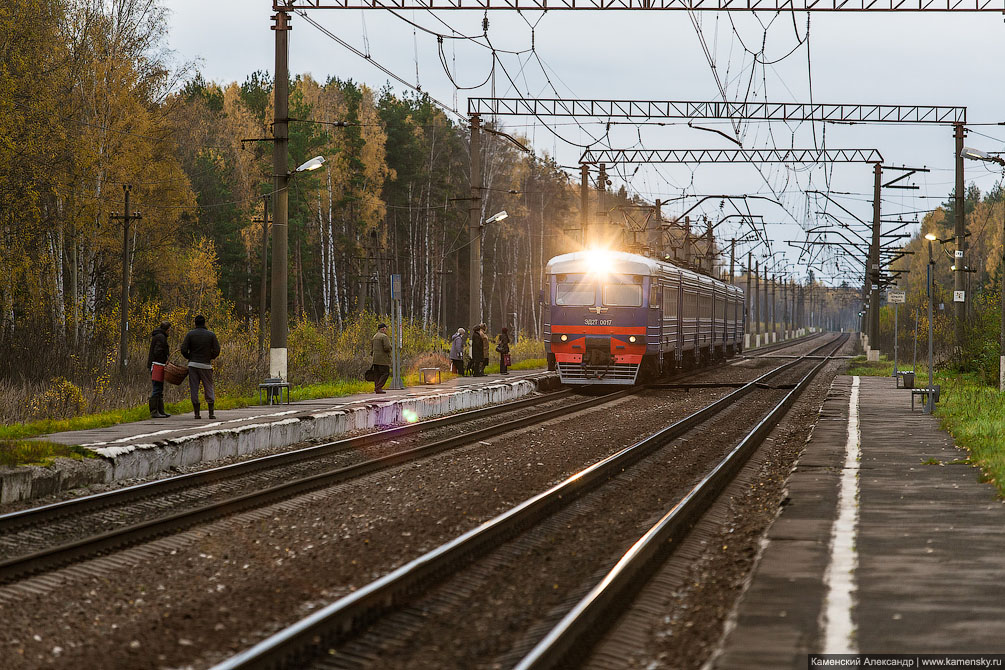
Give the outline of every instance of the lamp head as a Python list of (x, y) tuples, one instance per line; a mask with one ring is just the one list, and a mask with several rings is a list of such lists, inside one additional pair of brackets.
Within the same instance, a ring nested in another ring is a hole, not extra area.
[(925, 237), (926, 240), (932, 241), (936, 241), (938, 240), (937, 236), (932, 233), (926, 233), (924, 237)]
[(987, 152), (971, 147), (964, 147), (961, 152), (961, 157), (973, 160), (988, 160), (990, 157)]
[(322, 156), (317, 156), (302, 164), (293, 171), (296, 173), (306, 171), (312, 171), (321, 167), (326, 163), (326, 159)]
[(489, 224), (504, 220), (504, 219), (508, 218), (508, 213), (504, 210), (492, 216), (485, 221), (485, 224)]

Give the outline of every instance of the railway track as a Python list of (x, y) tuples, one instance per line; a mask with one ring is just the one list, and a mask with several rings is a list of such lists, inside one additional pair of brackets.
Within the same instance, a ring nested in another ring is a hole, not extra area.
[[(570, 398), (574, 392), (568, 390), (458, 414), (189, 474), (0, 516), (0, 584), (165, 535), (222, 517), (274, 503), (303, 493), (338, 484), (381, 470), (607, 403), (639, 391), (642, 387), (634, 387), (504, 420), (505, 416)], [(460, 433), (423, 443), (422, 436), (448, 427)], [(373, 455), (378, 444), (388, 453)], [(463, 427), (487, 423), (471, 430)]]
[[(807, 355), (784, 364), (657, 433), (581, 471), (561, 483), (324, 608), (248, 650), (216, 666), (217, 670), (275, 667), (407, 667), (415, 661), (396, 663), (390, 660), (422, 636), (423, 619), (456, 608), (474, 620), (473, 602), (484, 602), (491, 608), (495, 597), (475, 595), (506, 561), (495, 555), (535, 555), (540, 549), (514, 550), (513, 542), (550, 542), (545, 538), (529, 539), (535, 534), (562, 533), (563, 527), (572, 527), (572, 514), (567, 508), (582, 504), (595, 511), (606, 509), (602, 503), (589, 503), (590, 497), (601, 496), (603, 485), (626, 477), (647, 480), (631, 473), (662, 459), (667, 445), (693, 443), (702, 432), (729, 433), (736, 446), (699, 477), (700, 484), (682, 492), (681, 501), (638, 541), (628, 542), (646, 565), (667, 546), (675, 546), (703, 509), (731, 477), (828, 360), (814, 355), (817, 351), (840, 348), (846, 336), (820, 346)], [(525, 633), (522, 641), (514, 642), (514, 648), (526, 647), (529, 652), (520, 667), (549, 667), (551, 660), (567, 658), (569, 649), (580, 646), (606, 612), (604, 607), (624, 596), (626, 586), (616, 591), (606, 587), (585, 606), (574, 602), (589, 590), (571, 591), (577, 598), (552, 607), (545, 621), (585, 610), (590, 614), (576, 616), (577, 625), (563, 620), (560, 632)], [(764, 397), (754, 416), (744, 424), (737, 409), (746, 398)], [(601, 582), (638, 584), (641, 577), (622, 568), (614, 577), (600, 572)], [(516, 565), (515, 577), (547, 571), (534, 565)], [(614, 492), (611, 500), (635, 500)], [(478, 640), (464, 640), (464, 644), (477, 649)], [(474, 564), (475, 577), (462, 574)], [(449, 585), (435, 586), (450, 576)], [(550, 524), (555, 527), (549, 531), (537, 530)], [(636, 560), (619, 560), (616, 567)]]
[[(553, 393), (291, 451), (67, 501), (0, 515), (0, 584), (174, 533), (221, 517), (262, 506), (317, 489), (338, 484), (384, 469), (610, 402), (646, 387), (636, 387), (537, 412), (533, 408), (568, 399), (574, 392), (568, 389)], [(460, 433), (421, 445), (422, 436), (447, 430)], [(719, 365), (675, 377), (684, 381), (714, 371)], [(771, 350), (785, 349), (795, 343), (772, 345)], [(502, 416), (523, 414), (502, 422)]]

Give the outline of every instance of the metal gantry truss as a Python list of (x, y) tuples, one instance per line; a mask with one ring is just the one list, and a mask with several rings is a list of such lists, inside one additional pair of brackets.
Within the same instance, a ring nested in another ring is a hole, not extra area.
[(636, 120), (673, 119), (701, 120), (722, 119), (758, 121), (813, 121), (851, 123), (904, 123), (949, 125), (966, 123), (966, 107), (952, 106), (801, 103), (643, 100), (535, 99), (518, 98), (474, 97), (468, 99), (468, 115), (563, 117), (592, 117), (610, 119), (632, 119)]
[(746, 11), (770, 12), (805, 11), (842, 12), (1005, 12), (1002, 0), (741, 0), (456, 0), (286, 0), (274, 0), (273, 9), (277, 11), (325, 9), (476, 10), (482, 11), (511, 10), (594, 10), (617, 11), (631, 10), (654, 11)]
[(671, 164), (676, 163), (686, 164), (701, 163), (808, 163), (831, 162), (868, 163), (881, 163), (883, 158), (879, 151), (872, 149), (614, 149), (598, 150), (588, 149), (582, 155), (579, 162), (584, 164), (659, 163)]

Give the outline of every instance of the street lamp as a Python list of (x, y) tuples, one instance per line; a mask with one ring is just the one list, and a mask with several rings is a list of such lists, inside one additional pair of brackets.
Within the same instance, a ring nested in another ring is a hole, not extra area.
[[(1000, 358), (999, 386), (1000, 392), (1005, 392), (1005, 275), (1002, 279), (1001, 295)], [(1005, 159), (997, 155), (992, 155), (981, 150), (969, 147), (964, 147), (961, 153), (962, 158), (987, 162), (993, 162), (1005, 167)], [(1002, 261), (1003, 272), (1005, 272), (1005, 236), (1003, 236)], [(1003, 230), (1005, 230), (1005, 217), (1003, 217)]]
[[(276, 175), (277, 185), (274, 199), (272, 265), (270, 344), (270, 362), (269, 366), (270, 378), (288, 380), (288, 322), (287, 299), (288, 271), (288, 186), (290, 181), (297, 173), (316, 170), (324, 165), (326, 161), (323, 156), (317, 156), (302, 164), (290, 173), (283, 172)], [(285, 163), (285, 157), (281, 160)]]
[(503, 210), (490, 217), (484, 221), (483, 226), (489, 224), (498, 222), (508, 218), (508, 213), (504, 210)]
[(928, 345), (928, 392), (926, 396), (925, 412), (931, 414), (934, 408), (933, 371), (934, 364), (933, 359), (933, 276), (935, 263), (932, 250), (932, 242), (937, 241), (942, 242), (937, 236), (932, 233), (926, 233), (925, 238), (928, 242), (928, 255), (929, 259), (927, 273), (928, 315), (928, 328), (929, 332)]
[(305, 162), (294, 170), (294, 174), (301, 172), (316, 170), (321, 167), (326, 163), (326, 159), (322, 156), (319, 155)]
[(476, 229), (472, 221), (470, 230), (471, 240), (469, 279), (469, 329), (481, 323), (482, 276), (481, 267), (482, 258), (481, 253), (481, 238), (482, 230), (486, 225), (498, 222), (508, 218), (508, 213), (503, 210), (486, 219), (479, 222)]

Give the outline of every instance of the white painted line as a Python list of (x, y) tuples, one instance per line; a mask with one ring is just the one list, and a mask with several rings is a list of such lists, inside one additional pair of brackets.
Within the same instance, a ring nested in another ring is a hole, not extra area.
[(823, 632), (823, 654), (857, 654), (856, 632), (852, 617), (856, 587), (857, 555), (856, 551), (859, 493), (858, 482), (861, 442), (859, 415), (859, 393), (860, 377), (854, 376), (850, 396), (845, 461), (841, 477), (838, 501), (838, 516), (832, 528), (830, 562), (825, 575), (826, 596), (822, 614), (821, 628)]

